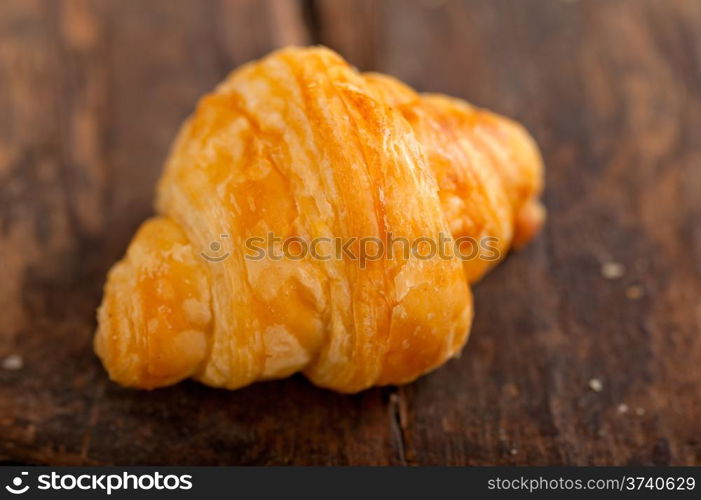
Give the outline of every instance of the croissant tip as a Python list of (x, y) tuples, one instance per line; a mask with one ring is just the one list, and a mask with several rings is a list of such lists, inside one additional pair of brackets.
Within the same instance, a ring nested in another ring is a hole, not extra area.
[(543, 226), (547, 217), (547, 212), (543, 204), (537, 200), (532, 200), (519, 211), (515, 223), (515, 228), (514, 239), (512, 245), (514, 250), (520, 250), (535, 237)]

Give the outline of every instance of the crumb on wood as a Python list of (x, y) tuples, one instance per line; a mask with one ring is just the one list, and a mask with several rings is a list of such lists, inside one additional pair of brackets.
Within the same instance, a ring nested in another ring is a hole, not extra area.
[(623, 414), (624, 414), (628, 413), (629, 409), (628, 405), (624, 403), (622, 403), (618, 405), (617, 409), (618, 413)]
[(631, 285), (626, 288), (625, 293), (627, 298), (631, 300), (635, 300), (640, 299), (643, 295), (643, 289), (641, 286), (637, 285)]
[(623, 264), (616, 262), (611, 261), (609, 262), (604, 262), (601, 266), (601, 273), (604, 278), (613, 280), (614, 279), (618, 279), (622, 277), (625, 271)]
[(588, 384), (590, 389), (595, 392), (601, 392), (603, 389), (603, 384), (601, 380), (597, 378), (593, 378), (589, 380), (589, 384)]
[(3, 359), (2, 364), (3, 369), (10, 371), (17, 371), (22, 369), (24, 364), (22, 357), (16, 354), (13, 354), (8, 356)]
[(637, 409), (636, 407), (635, 414), (638, 416), (643, 416), (646, 412), (644, 408), (640, 407), (638, 407)]

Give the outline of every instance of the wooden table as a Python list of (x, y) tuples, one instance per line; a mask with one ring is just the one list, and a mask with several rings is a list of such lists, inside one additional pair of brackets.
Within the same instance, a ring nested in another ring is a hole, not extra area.
[[(37, 1), (0, 1), (0, 361), (0, 459), (8, 463), (109, 464), (701, 464), (701, 2), (695, 0), (387, 1)], [(299, 376), (227, 393), (190, 382), (151, 392), (128, 391), (109, 383), (90, 346), (106, 270), (122, 255), (137, 225), (150, 214), (154, 185), (173, 133), (199, 97), (236, 66), (283, 44), (323, 43), (339, 51), (359, 67), (391, 73), (420, 89), (454, 94), (522, 121), (539, 140), (547, 166), (548, 225), (534, 243), (508, 260), (476, 287), (476, 317), (472, 338), (462, 358), (406, 387), (375, 389), (350, 397), (315, 388)]]

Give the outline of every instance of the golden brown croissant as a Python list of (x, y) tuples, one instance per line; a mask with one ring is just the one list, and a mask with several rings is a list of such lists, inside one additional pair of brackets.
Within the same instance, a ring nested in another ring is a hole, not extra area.
[[(111, 269), (99, 313), (95, 348), (113, 380), (130, 387), (154, 388), (192, 377), (212, 386), (233, 388), (302, 371), (314, 384), (344, 392), (356, 392), (372, 385), (407, 383), (458, 354), (467, 339), (472, 317), (472, 299), (468, 283), (480, 278), (511, 246), (526, 243), (540, 227), (545, 213), (538, 199), (542, 185), (542, 165), (537, 148), (525, 129), (512, 121), (445, 96), (419, 94), (388, 76), (358, 73), (334, 52), (324, 48), (287, 48), (237, 70), (204, 99), (179, 133), (157, 190), (157, 216), (143, 223), (130, 245), (126, 257)], [(360, 251), (360, 238), (388, 249), (397, 241), (420, 244), (377, 259)], [(280, 242), (294, 242), (298, 249), (274, 257), (272, 250), (280, 250)], [(334, 253), (341, 241), (364, 258)], [(324, 243), (325, 252), (301, 252), (313, 241)], [(446, 235), (454, 240), (437, 254), (431, 250)], [(462, 248), (472, 246), (469, 259)]]

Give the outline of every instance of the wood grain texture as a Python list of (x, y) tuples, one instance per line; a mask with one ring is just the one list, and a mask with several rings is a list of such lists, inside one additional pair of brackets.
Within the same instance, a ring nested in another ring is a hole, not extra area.
[[(78, 464), (701, 464), (701, 57), (701, 3), (694, 0), (530, 1), (281, 0), (257, 1), (12, 1), (0, 2), (0, 318), (0, 362), (16, 354), (24, 360), (21, 370), (0, 369), (0, 460), (23, 463)], [(235, 66), (285, 44), (327, 43), (361, 68), (389, 72), (421, 90), (446, 92), (518, 119), (531, 130), (542, 147), (548, 172), (545, 199), (550, 218), (542, 235), (476, 286), (476, 318), (471, 340), (462, 358), (409, 386), (369, 390), (351, 398), (315, 388), (300, 377), (257, 385), (232, 393), (189, 383), (151, 392), (124, 390), (109, 383), (90, 346), (106, 269), (121, 256), (136, 226), (151, 213), (153, 187), (173, 135), (198, 98)], [(610, 261), (624, 265), (620, 279), (605, 279), (600, 267)], [(601, 381), (600, 393), (589, 388), (592, 378)]]

